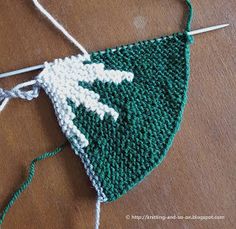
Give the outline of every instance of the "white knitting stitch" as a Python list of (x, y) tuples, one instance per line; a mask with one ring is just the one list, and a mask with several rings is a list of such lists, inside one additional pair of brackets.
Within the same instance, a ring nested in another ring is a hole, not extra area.
[(45, 69), (41, 72), (37, 78), (37, 84), (44, 88), (46, 92), (50, 97), (54, 105), (55, 111), (60, 125), (67, 138), (77, 136), (80, 141), (80, 145), (82, 148), (87, 147), (89, 143), (84, 134), (74, 125), (73, 121), (76, 116), (69, 105), (67, 100), (71, 100), (78, 108), (81, 104), (89, 111), (93, 111), (103, 120), (105, 114), (111, 115), (116, 122), (119, 115), (116, 110), (100, 102), (99, 103), (100, 95), (79, 85), (79, 82), (85, 82), (91, 84), (96, 80), (118, 84), (125, 80), (132, 81), (134, 76), (133, 74), (134, 73), (116, 70), (104, 70), (104, 64), (96, 64), (94, 63), (84, 64), (83, 61), (90, 61), (90, 55), (78, 55), (77, 57), (73, 56), (69, 58), (55, 60), (53, 64), (45, 63)]

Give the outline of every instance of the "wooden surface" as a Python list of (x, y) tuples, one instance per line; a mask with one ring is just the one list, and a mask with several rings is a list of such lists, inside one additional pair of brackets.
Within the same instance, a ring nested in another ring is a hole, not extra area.
[[(192, 29), (223, 23), (232, 24), (226, 29), (194, 37), (195, 43), (191, 49), (191, 76), (188, 101), (181, 130), (176, 136), (173, 146), (164, 162), (139, 185), (122, 198), (112, 203), (102, 205), (101, 228), (123, 228), (134, 229), (139, 228), (196, 229), (215, 228), (234, 228), (236, 213), (235, 209), (236, 117), (236, 62), (235, 58), (236, 48), (236, 0), (210, 0), (200, 1), (194, 0), (193, 4), (195, 13)], [(185, 5), (183, 0), (119, 0), (113, 1), (103, 0), (97, 1), (77, 0), (41, 0), (45, 7), (62, 22), (75, 37), (90, 51), (98, 50), (119, 45), (170, 34), (183, 29)], [(68, 148), (58, 157), (43, 162), (37, 166), (37, 174), (31, 186), (21, 197), (7, 215), (3, 228), (9, 229), (24, 228), (36, 229), (63, 228), (93, 228), (96, 195), (78, 157)], [(26, 177), (28, 166), (31, 160), (45, 151), (52, 150), (65, 140), (56, 120), (51, 103), (45, 94), (41, 93), (40, 97), (31, 102), (17, 100), (11, 101), (7, 107), (0, 115), (0, 208), (3, 208), (14, 189), (22, 183)], [(38, 64), (60, 57), (79, 53), (77, 49), (67, 41), (35, 9), (30, 0), (6, 0), (0, 2), (0, 72), (7, 71)], [(224, 220), (127, 220), (126, 215), (141, 216), (146, 215), (155, 216), (192, 215), (205, 216), (214, 215), (225, 216)], [(22, 81), (32, 79), (38, 72), (34, 72), (7, 79), (0, 80), (0, 87), (9, 88)]]

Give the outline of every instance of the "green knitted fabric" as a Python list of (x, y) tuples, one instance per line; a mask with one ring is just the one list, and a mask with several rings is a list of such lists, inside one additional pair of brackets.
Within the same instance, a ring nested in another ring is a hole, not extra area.
[(95, 112), (89, 111), (83, 106), (76, 107), (72, 101), (67, 100), (76, 116), (73, 124), (79, 128), (89, 141), (89, 145), (80, 154), (78, 147), (75, 143), (76, 137), (70, 140), (73, 147), (80, 155), (90, 176), (94, 185), (100, 188), (107, 198), (103, 201), (113, 201), (120, 197), (137, 184), (158, 165), (161, 163), (171, 145), (175, 135), (179, 128), (182, 117), (183, 111), (186, 102), (189, 74), (189, 45), (193, 39), (186, 33), (179, 33), (158, 39), (139, 42), (135, 44), (119, 47), (115, 49), (108, 49), (104, 52), (95, 52), (91, 54), (91, 61), (94, 63), (104, 63), (106, 69), (120, 70), (134, 73), (133, 83), (124, 80), (121, 84), (109, 83), (105, 83), (98, 80), (91, 84), (81, 83), (79, 84), (99, 94), (101, 102), (115, 109), (120, 114), (117, 122), (108, 115), (102, 121)]
[[(37, 85), (41, 86), (52, 100), (58, 120), (63, 132), (69, 140), (76, 154), (80, 156), (88, 174), (98, 194), (98, 201), (103, 202), (113, 201), (126, 193), (145, 178), (155, 167), (159, 165), (167, 153), (180, 126), (184, 108), (186, 103), (190, 68), (190, 45), (194, 39), (187, 33), (191, 30), (192, 12), (191, 0), (186, 0), (189, 11), (185, 32), (152, 40), (144, 41), (103, 51), (95, 52), (88, 55), (79, 55), (56, 60), (52, 63), (45, 63), (45, 68), (36, 78)], [(35, 172), (35, 163), (59, 154), (65, 145), (52, 152), (46, 153), (32, 161), (27, 179), (14, 194), (0, 216), (0, 226), (7, 213), (19, 196), (31, 183)]]

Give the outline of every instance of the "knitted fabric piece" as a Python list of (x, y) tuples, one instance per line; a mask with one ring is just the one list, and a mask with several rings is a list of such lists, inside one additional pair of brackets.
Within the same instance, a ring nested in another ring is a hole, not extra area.
[[(80, 56), (54, 62), (53, 66), (48, 66), (38, 77), (39, 82), (52, 99), (59, 123), (70, 142), (76, 154), (80, 156), (91, 180), (98, 193), (100, 201), (113, 201), (120, 197), (136, 185), (162, 161), (171, 145), (175, 135), (179, 128), (187, 96), (189, 73), (189, 48), (192, 38), (186, 33), (179, 33), (174, 35), (152, 40), (144, 41), (103, 51), (91, 53), (89, 57)], [(64, 68), (67, 68), (68, 78), (65, 77)], [(52, 76), (48, 82), (48, 75)], [(52, 79), (55, 74), (57, 80)], [(86, 93), (87, 97), (82, 95)]]

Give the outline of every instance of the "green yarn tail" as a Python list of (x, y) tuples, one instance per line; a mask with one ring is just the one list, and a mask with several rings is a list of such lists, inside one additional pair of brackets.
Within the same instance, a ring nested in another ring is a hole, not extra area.
[(193, 17), (193, 10), (191, 2), (191, 0), (186, 0), (186, 3), (189, 9), (188, 17), (187, 22), (187, 24), (185, 29), (188, 33), (191, 29), (191, 25)]
[(67, 142), (65, 143), (51, 152), (47, 152), (40, 156), (36, 158), (32, 161), (30, 165), (28, 177), (24, 183), (21, 186), (13, 195), (11, 199), (8, 203), (7, 205), (0, 216), (0, 227), (3, 223), (4, 219), (6, 216), (11, 207), (13, 206), (15, 202), (20, 196), (23, 191), (26, 190), (31, 183), (35, 174), (35, 167), (36, 163), (51, 157), (53, 157), (55, 156), (63, 150), (67, 144)]

